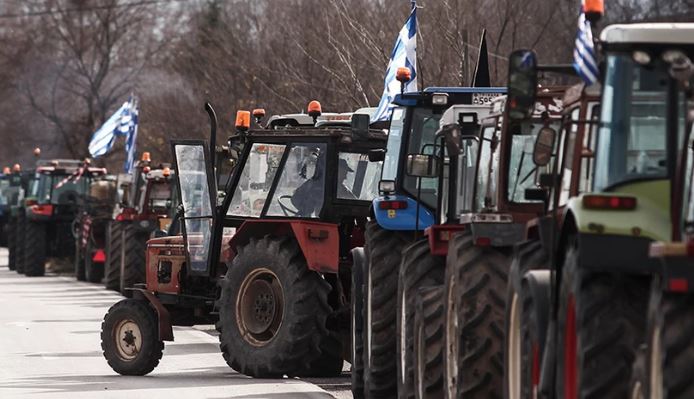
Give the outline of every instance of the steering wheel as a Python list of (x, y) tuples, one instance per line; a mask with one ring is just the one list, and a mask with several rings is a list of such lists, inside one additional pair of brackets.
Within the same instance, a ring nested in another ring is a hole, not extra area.
[(298, 216), (299, 212), (291, 208), (283, 203), (283, 200), (291, 200), (292, 196), (290, 195), (283, 195), (278, 198), (278, 205), (279, 203), (281, 209), (285, 216), (289, 217), (292, 216)]

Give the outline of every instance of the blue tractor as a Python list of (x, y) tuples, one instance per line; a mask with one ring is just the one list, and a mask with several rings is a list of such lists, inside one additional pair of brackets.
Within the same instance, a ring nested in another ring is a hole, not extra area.
[[(365, 247), (353, 250), (354, 264), (352, 275), (352, 389), (354, 398), (393, 398), (397, 392), (396, 321), (398, 274), (402, 253), (409, 244), (421, 237), (424, 230), (435, 223), (437, 211), (447, 199), (445, 179), (438, 179), (435, 173), (426, 174), (433, 169), (443, 171), (443, 165), (427, 165), (417, 161), (417, 155), (435, 154), (444, 151), (436, 137), (444, 111), (455, 105), (461, 105), (457, 122), (471, 131), (479, 129), (478, 121), (493, 99), (506, 93), (506, 88), (467, 88), (431, 87), (419, 92), (405, 93), (396, 96), (392, 113), (386, 150), (372, 150), (369, 155), (370, 161), (382, 161), (383, 165), (378, 197), (373, 200), (371, 221), (366, 224)], [(419, 157), (426, 160), (432, 157)]]

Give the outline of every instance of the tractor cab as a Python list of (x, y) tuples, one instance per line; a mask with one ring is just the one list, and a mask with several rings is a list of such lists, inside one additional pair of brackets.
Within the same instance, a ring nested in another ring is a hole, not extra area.
[[(384, 154), (372, 154), (372, 159), (380, 159), (384, 161), (383, 170), (379, 186), (380, 196), (374, 200), (373, 209), (376, 220), (381, 227), (388, 230), (423, 230), (434, 223), (437, 206), (442, 197), (439, 190), (439, 183), (436, 176), (418, 176), (407, 172), (408, 159), (415, 159), (409, 155), (439, 155), (434, 152), (441, 150), (437, 144), (436, 134), (440, 126), (440, 121), (444, 112), (453, 105), (466, 105), (466, 110), (460, 112), (467, 115), (475, 114), (477, 122), (489, 113), (488, 106), (493, 100), (505, 93), (506, 88), (455, 88), (433, 87), (420, 92), (401, 94), (395, 97), (388, 138), (387, 148)], [(468, 127), (471, 131), (477, 127)]]

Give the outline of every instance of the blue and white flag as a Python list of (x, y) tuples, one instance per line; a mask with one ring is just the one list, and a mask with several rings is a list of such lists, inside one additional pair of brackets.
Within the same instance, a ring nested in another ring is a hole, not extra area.
[(599, 73), (590, 23), (585, 17), (585, 13), (582, 8), (578, 22), (578, 31), (575, 43), (575, 48), (573, 53), (574, 61), (573, 65), (576, 71), (586, 84), (591, 85), (598, 81)]
[(127, 155), (124, 167), (125, 173), (131, 173), (135, 162), (136, 148), (136, 144), (138, 129), (138, 116), (139, 112), (136, 103), (132, 108), (129, 114), (129, 121), (125, 124), (121, 124), (121, 131), (127, 128), (127, 135), (125, 148)]
[(405, 84), (404, 92), (412, 92), (418, 90), (417, 84), (416, 61), (416, 35), (417, 31), (416, 6), (414, 2), (411, 13), (400, 32), (396, 41), (385, 75), (385, 88), (377, 109), (371, 119), (371, 122), (389, 120), (393, 107), (392, 102), (397, 94), (401, 93), (401, 84), (396, 78), (397, 69), (401, 67), (406, 67), (410, 69), (411, 73), (411, 80)]
[(88, 147), (90, 154), (94, 159), (104, 155), (110, 151), (115, 141), (116, 137), (121, 136), (126, 137), (126, 156), (125, 171), (129, 173), (132, 169), (134, 163), (135, 151), (135, 143), (137, 135), (138, 115), (137, 103), (135, 99), (131, 97), (128, 101), (124, 103), (93, 135)]

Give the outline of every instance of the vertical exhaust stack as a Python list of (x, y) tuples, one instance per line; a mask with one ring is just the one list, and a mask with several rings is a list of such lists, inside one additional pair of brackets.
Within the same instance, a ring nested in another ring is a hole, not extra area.
[(486, 29), (483, 29), (479, 50), (478, 54), (479, 54), (471, 87), (491, 87), (491, 81), (490, 77), (489, 68), (488, 51), (486, 41)]
[(216, 158), (215, 160), (216, 154), (216, 142), (217, 122), (217, 118), (214, 109), (210, 103), (206, 101), (204, 108), (208, 115), (210, 120), (210, 154), (211, 162), (214, 168)]

